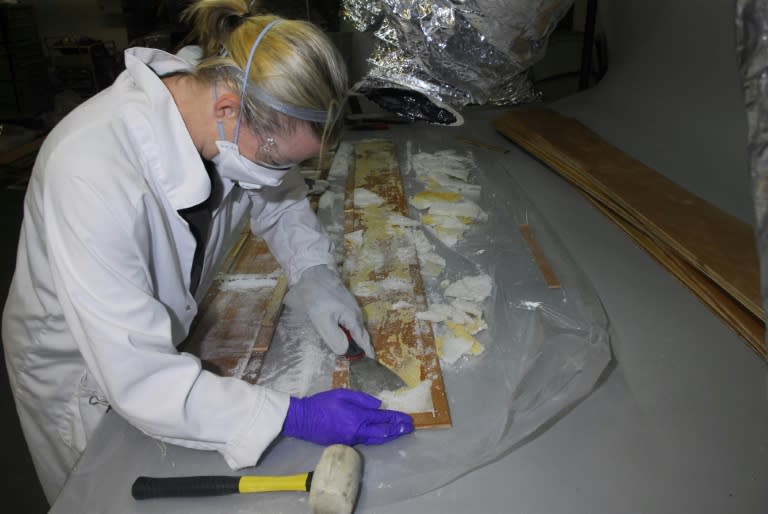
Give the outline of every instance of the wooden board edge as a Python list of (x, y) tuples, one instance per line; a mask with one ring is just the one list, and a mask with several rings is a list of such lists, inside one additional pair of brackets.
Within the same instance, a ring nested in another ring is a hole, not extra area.
[(554, 289), (561, 288), (561, 284), (536, 240), (532, 231), (528, 224), (521, 224), (518, 227), (530, 249), (548, 288), (552, 288)]
[[(739, 303), (734, 300), (728, 303), (729, 295), (702, 273), (675, 254), (613, 214), (596, 200), (586, 195), (589, 200), (652, 257), (696, 296), (708, 308), (721, 319), (744, 340), (747, 345), (764, 360), (768, 360), (768, 349), (765, 342), (765, 324)], [(718, 297), (718, 290), (722, 296)]]

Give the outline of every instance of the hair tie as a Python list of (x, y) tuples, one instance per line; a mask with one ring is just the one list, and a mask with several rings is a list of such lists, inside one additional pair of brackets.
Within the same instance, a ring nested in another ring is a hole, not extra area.
[(225, 18), (225, 22), (227, 27), (230, 31), (234, 31), (236, 29), (246, 21), (250, 16), (250, 11), (245, 13), (241, 14), (232, 13)]

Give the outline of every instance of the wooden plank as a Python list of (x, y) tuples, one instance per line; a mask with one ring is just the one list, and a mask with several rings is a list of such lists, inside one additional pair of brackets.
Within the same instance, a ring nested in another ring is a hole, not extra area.
[(282, 300), (287, 289), (287, 280), (280, 272), (280, 267), (263, 240), (252, 234), (247, 227), (225, 259), (220, 273), (199, 305), (199, 311), (182, 349), (199, 357), (205, 369), (223, 376), (235, 376), (251, 383), (257, 382), (265, 355), (269, 348), (282, 307)]
[(669, 270), (675, 277), (695, 294), (700, 300), (744, 339), (748, 346), (764, 359), (768, 358), (765, 342), (765, 324), (719, 287), (707, 277), (670, 249), (637, 229), (598, 201), (589, 195), (585, 195), (597, 208), (613, 221), (639, 245), (647, 251), (658, 262)]
[[(217, 280), (212, 286), (201, 305), (196, 321), (184, 346), (184, 350), (198, 356), (206, 369), (222, 376), (241, 376), (247, 365), (255, 346), (263, 317), (272, 296), (276, 280), (270, 285), (268, 280), (260, 287), (231, 285), (236, 277), (229, 275)], [(250, 275), (242, 280), (249, 280)]]
[[(205, 368), (220, 375), (238, 377), (250, 383), (257, 383), (263, 363), (275, 332), (282, 309), (282, 302), (287, 290), (287, 278), (280, 273), (281, 269), (269, 250), (265, 241), (249, 232), (251, 228), (247, 225), (222, 264), (220, 274), (199, 306), (199, 313), (182, 348), (200, 357)], [(317, 178), (327, 178), (328, 167), (324, 166), (316, 172)], [(242, 280), (240, 287), (232, 287), (233, 281)]]
[(609, 144), (577, 121), (567, 118), (547, 109), (516, 110), (493, 122), (497, 130), (592, 194), (603, 199), (603, 203), (623, 217), (637, 229), (660, 240), (689, 264), (708, 277), (756, 316), (764, 320), (759, 288), (759, 269), (753, 232), (751, 227), (685, 190), (670, 180)]
[[(712, 311), (723, 319), (733, 330), (739, 334), (756, 353), (764, 358), (768, 357), (765, 342), (765, 323), (738, 302), (704, 274), (692, 266), (672, 249), (657, 238), (634, 218), (631, 213), (625, 211), (608, 196), (599, 191), (586, 189), (574, 181), (582, 194), (661, 264), (703, 301)], [(568, 165), (548, 155), (545, 161), (551, 166), (564, 168)]]
[(265, 241), (249, 233), (248, 243), (243, 246), (228, 272), (232, 274), (261, 275), (272, 275), (278, 273), (281, 269), (279, 264), (274, 258), (270, 252)]
[(265, 352), (269, 349), (283, 306), (283, 300), (287, 290), (287, 278), (282, 274), (278, 279), (277, 283), (272, 292), (269, 300), (265, 307), (263, 318), (261, 320), (255, 344), (252, 351), (255, 352)]
[(249, 226), (245, 226), (236, 242), (225, 258), (221, 266), (221, 272), (228, 273), (240, 256), (240, 253), (250, 238), (251, 234)]
[[(377, 264), (372, 266), (356, 265), (346, 269), (346, 277), (353, 292), (363, 283), (370, 284), (378, 290), (375, 295), (356, 295), (366, 317), (366, 324), (379, 360), (401, 376), (410, 386), (430, 380), (431, 411), (411, 412), (416, 428), (446, 427), (451, 425), (448, 403), (431, 325), (416, 319), (415, 313), (427, 309), (426, 300), (418, 262), (410, 242), (387, 232), (385, 218), (354, 203), (354, 188), (363, 188), (382, 197), (393, 212), (408, 216), (407, 205), (393, 143), (387, 140), (356, 143), (348, 179), (345, 200), (345, 234), (361, 230), (364, 234), (364, 249), (377, 256)], [(348, 365), (343, 358), (338, 358), (332, 381), (335, 387), (348, 387)], [(350, 241), (345, 240), (345, 260), (359, 263), (360, 250), (353, 250)], [(382, 285), (398, 279), (401, 284), (408, 283), (410, 287), (389, 288)], [(413, 255), (411, 260), (401, 258), (408, 244)]]
[(550, 265), (543, 252), (536, 241), (530, 226), (526, 224), (523, 224), (518, 227), (527, 243), (548, 287), (551, 288), (560, 288), (561, 286), (559, 280)]

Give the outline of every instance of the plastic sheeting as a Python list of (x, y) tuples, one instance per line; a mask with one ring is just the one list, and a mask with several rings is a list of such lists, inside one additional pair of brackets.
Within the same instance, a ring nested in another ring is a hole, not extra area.
[[(488, 328), (476, 336), (486, 346), (482, 355), (465, 357), (442, 369), (453, 422), (452, 428), (420, 430), (383, 446), (356, 446), (364, 458), (364, 473), (357, 513), (424, 494), (498, 459), (540, 433), (592, 391), (611, 359), (606, 315), (594, 289), (513, 179), (508, 162), (470, 153), (455, 154), (471, 164), (469, 181), (482, 187), (479, 203), (488, 215), (486, 221), (476, 223), (452, 249), (432, 239), (435, 249), (447, 260), (444, 274), (425, 279), (425, 291), (430, 297), (442, 281), (483, 272), (493, 276), (493, 293), (484, 306)], [(279, 512), (283, 514), (306, 514), (307, 496), (298, 492), (138, 502), (130, 498), (128, 477), (235, 474), (216, 452), (201, 452), (162, 443), (146, 436), (115, 415), (108, 415), (95, 434), (52, 512), (111, 511), (129, 513), (203, 512), (207, 514)], [(281, 319), (261, 373), (260, 384), (301, 396), (329, 388), (335, 359), (306, 320), (286, 309)], [(256, 467), (239, 472), (256, 475), (290, 474), (313, 469), (324, 448), (298, 439), (278, 439)], [(427, 133), (415, 126), (396, 141), (406, 194), (410, 197), (421, 187), (414, 173), (415, 156), (447, 150), (439, 131)], [(333, 235), (341, 237), (342, 197), (351, 147), (345, 142), (337, 153), (329, 183), (338, 201), (322, 201), (320, 216)], [(549, 289), (516, 226), (527, 223), (563, 287)]]
[(463, 120), (459, 111), (468, 103), (504, 105), (533, 101), (537, 95), (527, 78), (527, 70), (545, 54), (549, 35), (572, 5), (574, 0), (467, 0), (461, 1), (439, 0), (384, 0), (380, 1), (344, 0), (344, 15), (361, 32), (373, 31), (377, 45), (370, 59), (371, 68), (366, 77), (356, 85), (355, 89), (383, 107), (404, 117), (451, 125), (461, 124)]
[[(493, 293), (484, 306), (489, 328), (476, 336), (486, 347), (480, 356), (465, 356), (453, 365), (443, 364), (443, 374), (453, 422), (451, 429), (426, 429), (382, 446), (358, 446), (366, 464), (360, 503), (361, 508), (391, 503), (428, 492), (505, 455), (590, 393), (611, 359), (606, 315), (592, 287), (530, 203), (515, 184), (503, 161), (479, 164), (470, 153), (458, 155), (475, 164), (468, 180), (483, 187), (479, 203), (488, 215), (487, 221), (477, 223), (452, 249), (431, 238), (437, 252), (447, 260), (445, 271), (437, 277), (424, 277), (427, 297), (440, 293), (440, 282), (485, 272), (493, 277)], [(265, 364), (260, 383), (295, 394), (309, 394), (329, 387), (334, 360), (305, 321), (286, 311)], [(284, 440), (273, 447), (256, 473), (292, 473), (299, 469), (311, 469), (322, 448), (297, 440)], [(341, 246), (344, 183), (352, 146), (344, 142), (336, 156), (330, 180), (339, 200), (322, 206), (319, 215)], [(397, 143), (406, 194), (410, 197), (422, 187), (411, 167), (416, 153), (446, 150), (445, 145), (438, 142), (415, 144), (406, 140)], [(563, 286), (559, 289), (548, 288), (530, 251), (516, 227), (527, 223)], [(279, 508), (279, 512), (290, 512), (291, 500), (262, 498), (259, 503), (262, 509)]]
[[(737, 29), (737, 50), (744, 91), (749, 134), (748, 152), (756, 220), (756, 233), (761, 273), (761, 292), (764, 310), (768, 313), (768, 0), (738, 0), (737, 5), (736, 25)], [(768, 345), (768, 332), (766, 341)]]

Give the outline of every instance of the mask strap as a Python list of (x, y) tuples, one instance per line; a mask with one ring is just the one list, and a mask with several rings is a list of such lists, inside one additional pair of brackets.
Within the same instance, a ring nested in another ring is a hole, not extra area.
[(292, 105), (281, 102), (270, 95), (257, 86), (252, 86), (254, 96), (264, 103), (268, 105), (273, 109), (289, 116), (303, 120), (312, 122), (323, 123), (327, 121), (328, 115), (328, 111), (306, 108)]
[(240, 109), (234, 135), (234, 143), (237, 143), (239, 136), (240, 126), (244, 108), (244, 103), (248, 81), (248, 78), (250, 69), (256, 49), (268, 31), (281, 20), (280, 19), (276, 19), (267, 24), (262, 30), (260, 34), (258, 35), (251, 48), (244, 72), (242, 85), (241, 86), (241, 94)]

